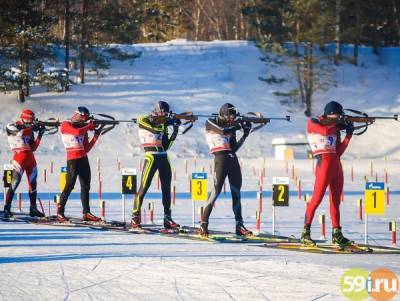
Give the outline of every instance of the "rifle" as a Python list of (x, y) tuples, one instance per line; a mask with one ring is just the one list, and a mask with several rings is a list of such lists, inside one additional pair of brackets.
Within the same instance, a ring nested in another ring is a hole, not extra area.
[[(109, 115), (100, 113), (93, 113), (89, 118), (89, 120), (93, 122), (97, 127), (100, 131), (100, 135), (104, 135), (105, 134), (111, 130), (117, 125), (121, 123), (136, 123), (138, 119), (134, 118), (127, 120), (117, 120), (113, 117)], [(95, 116), (99, 116), (105, 118), (107, 119), (101, 119), (95, 118)], [(88, 123), (84, 123), (85, 125)]]
[(33, 122), (33, 127), (38, 129), (43, 127), (47, 135), (51, 135), (57, 133), (58, 131), (58, 127), (59, 127), (61, 123), (58, 119), (54, 118), (50, 118), (48, 119), (43, 121), (38, 119), (35, 119)]
[(282, 120), (290, 122), (290, 116), (280, 117), (271, 117), (269, 118), (263, 117), (262, 113), (258, 112), (249, 112), (241, 116), (239, 113), (238, 117), (237, 122), (248, 122), (256, 124), (258, 124), (256, 127), (252, 128), (251, 132), (253, 132), (261, 128), (272, 121), (273, 120)]
[(377, 120), (394, 120), (398, 121), (398, 114), (394, 114), (393, 116), (369, 116), (367, 113), (352, 109), (344, 109), (347, 111), (357, 115), (358, 116), (346, 115), (347, 114), (342, 115), (337, 118), (326, 118), (326, 121), (321, 123), (326, 125), (335, 123), (339, 125), (345, 126), (351, 123), (363, 123), (362, 125), (354, 126), (354, 130), (361, 130), (352, 134), (359, 136), (363, 134), (367, 131), (369, 125), (373, 124)]

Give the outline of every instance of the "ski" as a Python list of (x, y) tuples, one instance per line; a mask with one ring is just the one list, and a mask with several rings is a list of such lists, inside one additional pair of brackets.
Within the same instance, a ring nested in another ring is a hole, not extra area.
[(327, 254), (373, 254), (400, 254), (400, 248), (372, 245), (354, 244), (347, 246), (341, 247), (337, 245), (329, 244), (317, 244), (314, 246), (306, 246), (299, 243), (266, 243), (260, 246), (262, 247), (292, 251), (312, 253)]

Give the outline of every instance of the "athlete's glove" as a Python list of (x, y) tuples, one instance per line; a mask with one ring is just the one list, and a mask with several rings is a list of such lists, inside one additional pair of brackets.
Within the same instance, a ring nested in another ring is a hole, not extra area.
[(100, 136), (105, 125), (103, 125), (105, 124), (101, 125), (96, 128), (95, 127), (94, 133), (96, 136)]
[(242, 123), (242, 125), (243, 131), (245, 136), (248, 136), (250, 133), (252, 126), (251, 122), (246, 121)]
[(354, 130), (354, 126), (353, 122), (347, 122), (346, 126), (345, 130), (346, 128), (346, 134), (351, 135), (353, 134)]
[(88, 130), (95, 130), (96, 128), (96, 126), (93, 120), (91, 120), (89, 121), (87, 127), (88, 125)]
[(42, 137), (44, 135), (45, 131), (45, 127), (44, 126), (40, 126), (38, 129), (38, 136)]

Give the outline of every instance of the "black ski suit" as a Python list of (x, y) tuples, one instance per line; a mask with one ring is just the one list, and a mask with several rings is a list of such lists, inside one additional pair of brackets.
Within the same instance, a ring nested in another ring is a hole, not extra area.
[(236, 153), (243, 144), (249, 133), (249, 131), (245, 131), (245, 134), (237, 142), (236, 131), (243, 127), (239, 124), (234, 125), (236, 126), (223, 127), (216, 117), (206, 121), (206, 134), (211, 153), (214, 154), (214, 188), (204, 209), (202, 217), (202, 222), (208, 222), (213, 206), (221, 191), (226, 177), (228, 177), (232, 196), (232, 207), (235, 217), (237, 223), (243, 223), (241, 208), (241, 196), (240, 192), (242, 184), (242, 176), (239, 162)]

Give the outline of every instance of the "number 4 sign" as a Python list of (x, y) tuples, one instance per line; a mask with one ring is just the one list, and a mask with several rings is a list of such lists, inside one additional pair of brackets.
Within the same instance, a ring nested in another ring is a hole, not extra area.
[(384, 215), (385, 213), (385, 184), (382, 182), (367, 182), (366, 184), (365, 195), (365, 206), (366, 214), (371, 215)]

